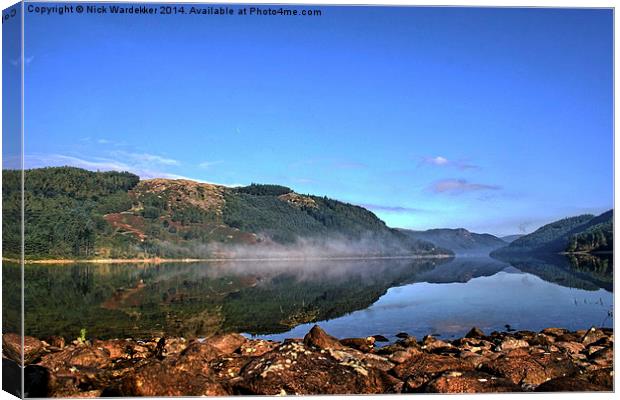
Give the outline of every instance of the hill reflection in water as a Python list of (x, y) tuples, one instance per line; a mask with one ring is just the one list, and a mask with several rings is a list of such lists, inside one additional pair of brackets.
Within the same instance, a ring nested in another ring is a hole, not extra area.
[[(25, 326), (26, 334), (41, 337), (60, 335), (73, 339), (85, 328), (88, 336), (97, 338), (171, 336), (199, 337), (226, 331), (244, 332), (254, 335), (296, 336), (314, 322), (320, 321), (337, 336), (358, 336), (381, 334), (390, 337), (402, 330), (419, 335), (434, 332), (446, 335), (465, 333), (473, 324), (489, 329), (501, 329), (506, 323), (517, 329), (531, 329), (555, 325), (575, 329), (611, 322), (607, 314), (611, 307), (611, 267), (590, 261), (576, 263), (550, 264), (550, 260), (506, 263), (488, 258), (458, 258), (454, 259), (417, 259), (269, 261), (202, 263), (103, 265), (89, 264), (52, 266), (26, 265), (26, 317)], [(6, 287), (4, 300), (10, 304), (19, 299), (18, 289)], [(18, 266), (4, 263), (3, 277), (18, 273)], [(16, 329), (10, 325), (11, 318), (3, 315), (5, 333)]]

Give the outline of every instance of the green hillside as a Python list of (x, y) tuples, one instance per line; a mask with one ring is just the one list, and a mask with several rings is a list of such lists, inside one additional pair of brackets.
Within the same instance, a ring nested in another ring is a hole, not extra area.
[[(328, 253), (399, 254), (450, 254), (430, 243), (417, 240), (387, 226), (371, 212), (363, 208), (324, 197), (297, 194), (285, 186), (252, 184), (246, 187), (234, 188), (185, 180), (153, 179), (141, 181), (137, 176), (126, 172), (93, 172), (71, 167), (25, 170), (24, 192), (25, 204), (25, 254), (27, 259), (161, 257), (166, 258), (228, 256), (243, 248), (247, 254), (257, 250), (294, 248), (300, 251), (314, 246), (319, 255), (324, 256)], [(4, 257), (17, 257), (20, 237), (20, 171), (4, 170), (3, 175), (3, 233)]]
[(486, 254), (495, 249), (506, 246), (508, 243), (495, 236), (488, 234), (482, 234), (470, 232), (465, 229), (462, 228), (458, 229), (432, 229), (424, 231), (402, 230), (401, 231), (414, 239), (427, 241), (432, 243), (439, 247), (446, 248), (458, 254)]
[(559, 220), (543, 226), (530, 234), (522, 236), (503, 248), (493, 251), (492, 255), (497, 256), (508, 255), (518, 253), (536, 253), (540, 254), (566, 252), (589, 252), (593, 253), (613, 250), (613, 209), (595, 217), (589, 214)]

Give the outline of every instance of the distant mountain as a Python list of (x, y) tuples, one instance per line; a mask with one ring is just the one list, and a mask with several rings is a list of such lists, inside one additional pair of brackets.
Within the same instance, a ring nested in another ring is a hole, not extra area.
[[(146, 257), (181, 258), (280, 256), (379, 255), (412, 254), (452, 254), (430, 243), (417, 240), (388, 226), (368, 209), (324, 197), (299, 194), (284, 186), (255, 184), (235, 188), (180, 179), (158, 179), (142, 180), (129, 172), (94, 172), (72, 167), (26, 169), (24, 186), (25, 210), (25, 254), (27, 259), (48, 258), (119, 258)], [(4, 257), (16, 257), (19, 253), (21, 234), (19, 227), (21, 190), (21, 175), (19, 171), (3, 170), (3, 235)]]
[(521, 237), (513, 241), (510, 245), (492, 252), (493, 256), (503, 256), (521, 253), (543, 254), (548, 253), (571, 252), (595, 252), (613, 251), (613, 209), (598, 216), (587, 214), (563, 219), (543, 226), (532, 233)]
[(523, 236), (525, 236), (522, 234), (513, 234), (515, 235), (510, 235), (501, 237), (502, 240), (508, 243), (510, 243), (518, 239)]
[(507, 245), (507, 243), (501, 239), (489, 234), (482, 234), (474, 233), (462, 228), (457, 229), (434, 229), (423, 231), (417, 231), (400, 229), (401, 231), (414, 239), (430, 242), (439, 247), (451, 250), (457, 254), (487, 254), (491, 251)]

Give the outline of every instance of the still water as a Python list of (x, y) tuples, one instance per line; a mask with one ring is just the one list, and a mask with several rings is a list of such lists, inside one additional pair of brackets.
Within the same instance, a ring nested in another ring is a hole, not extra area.
[[(254, 336), (276, 339), (302, 336), (317, 322), (330, 333), (339, 337), (355, 337), (381, 334), (391, 339), (400, 331), (420, 336), (431, 333), (447, 337), (462, 335), (475, 325), (486, 331), (505, 330), (507, 324), (514, 329), (538, 330), (552, 326), (579, 329), (595, 326), (613, 326), (612, 264), (610, 260), (593, 259), (571, 259), (555, 256), (544, 259), (530, 258), (505, 262), (487, 258), (281, 261), (138, 265), (28, 265), (25, 270), (25, 334), (41, 337), (60, 335), (73, 340), (85, 328), (88, 336), (102, 338), (171, 335), (199, 337), (219, 332), (241, 332)], [(15, 313), (19, 308), (19, 289), (4, 285), (3, 327), (5, 332), (17, 330)], [(18, 267), (4, 263), (3, 280), (8, 282), (19, 272)]]

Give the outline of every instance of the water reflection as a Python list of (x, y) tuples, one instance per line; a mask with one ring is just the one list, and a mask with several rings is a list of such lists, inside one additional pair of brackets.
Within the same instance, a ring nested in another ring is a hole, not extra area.
[[(204, 336), (217, 332), (235, 331), (258, 335), (278, 334), (299, 335), (316, 321), (324, 321), (338, 336), (357, 336), (369, 334), (393, 335), (401, 330), (422, 334), (435, 332), (447, 335), (463, 333), (473, 325), (497, 329), (508, 323), (521, 330), (554, 325), (574, 329), (600, 323), (611, 307), (612, 265), (599, 260), (555, 261), (530, 259), (507, 262), (484, 258), (457, 258), (453, 259), (417, 259), (278, 261), (143, 265), (98, 265), (92, 264), (52, 266), (32, 265), (25, 267), (26, 334), (42, 337), (56, 334), (75, 339), (83, 327), (89, 336), (102, 338), (121, 337), (146, 337), (159, 335)], [(18, 266), (3, 264), (3, 277), (14, 273)], [(4, 287), (9, 297), (19, 296), (18, 288)], [(4, 331), (12, 331), (10, 319), (3, 315)]]

